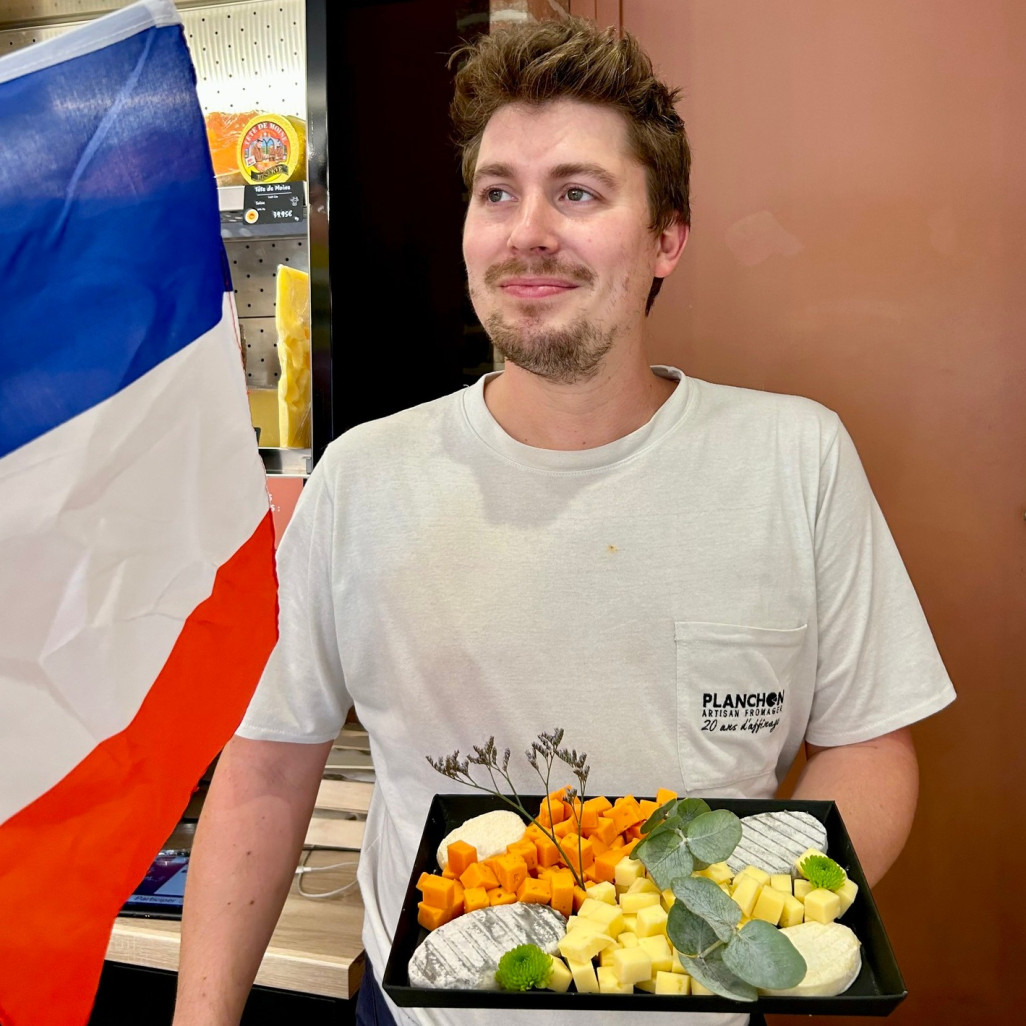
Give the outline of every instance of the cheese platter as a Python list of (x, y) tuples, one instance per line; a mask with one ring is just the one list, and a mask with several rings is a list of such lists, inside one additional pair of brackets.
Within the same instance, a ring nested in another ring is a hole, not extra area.
[[(831, 858), (843, 867), (857, 895), (843, 914), (843, 925), (856, 936), (862, 959), (849, 986), (841, 993), (828, 997), (812, 993), (761, 994), (753, 1001), (739, 1001), (713, 994), (669, 994), (629, 988), (623, 993), (585, 993), (572, 987), (563, 992), (546, 989), (513, 991), (455, 983), (444, 974), (444, 957), (431, 956), (443, 968), (436, 980), (425, 979), (422, 952), (431, 933), (417, 920), (425, 874), (438, 874), (442, 842), (469, 820), (508, 807), (495, 794), (436, 794), (429, 809), (383, 979), (384, 990), (397, 1005), (411, 1007), (526, 1008), (699, 1012), (741, 1011), (784, 1014), (886, 1016), (903, 1000), (907, 992), (879, 914), (838, 809), (833, 802), (763, 799), (707, 799), (710, 809), (726, 809), (742, 819), (773, 813), (794, 813), (825, 833), (825, 845)], [(521, 797), (526, 808), (538, 808), (545, 796)], [(462, 916), (468, 929), (482, 911)], [(417, 958), (411, 983), (411, 959)]]

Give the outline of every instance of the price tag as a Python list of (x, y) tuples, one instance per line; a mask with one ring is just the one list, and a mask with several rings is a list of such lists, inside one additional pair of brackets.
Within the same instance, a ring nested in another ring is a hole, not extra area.
[(282, 222), (301, 222), (305, 220), (305, 196), (303, 182), (291, 182), (260, 185), (246, 185), (244, 189), (243, 218), (246, 224), (266, 224)]

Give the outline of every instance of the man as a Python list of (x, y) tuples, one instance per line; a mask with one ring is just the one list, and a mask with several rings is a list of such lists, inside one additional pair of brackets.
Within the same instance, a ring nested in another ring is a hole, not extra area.
[[(706, 384), (668, 368), (649, 368), (643, 345), (644, 317), (660, 282), (677, 265), (688, 236), (688, 148), (672, 92), (656, 80), (637, 44), (573, 20), (504, 30), (465, 51), (453, 107), (470, 195), (463, 250), (474, 307), (506, 362), (504, 370), (457, 394), (353, 430), (331, 445), (307, 485), (280, 551), (281, 637), (247, 717), (223, 755), (200, 827), (186, 902), (178, 1026), (235, 1023), (288, 887), (327, 751), (352, 704), (370, 735), (377, 778), (360, 869), (369, 964), (358, 1014), (368, 1022), (499, 1023), (498, 1013), (391, 1008), (378, 989), (430, 798), (443, 784), (424, 758), (496, 739), (516, 751), (556, 724), (566, 729), (566, 743), (590, 756), (589, 792), (653, 794), (660, 786), (702, 795), (772, 796), (803, 743), (809, 756), (797, 793), (838, 800), (871, 882), (882, 876), (905, 842), (917, 799), (917, 766), (907, 726), (949, 703), (953, 694), (915, 597), (847, 435), (833, 414), (806, 400)], [(619, 1022), (611, 1013), (534, 1013), (530, 1022)], [(690, 1023), (744, 1023), (747, 1017), (702, 1015)], [(514, 769), (518, 787), (539, 789), (523, 763)], [(528, 1019), (504, 1010), (503, 1024)]]

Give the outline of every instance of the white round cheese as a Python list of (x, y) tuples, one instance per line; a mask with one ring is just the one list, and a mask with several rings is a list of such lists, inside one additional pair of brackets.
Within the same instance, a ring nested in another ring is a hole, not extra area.
[(511, 810), (495, 810), (490, 812), (471, 818), (445, 836), (437, 849), (437, 863), (443, 871), (448, 861), (447, 852), (448, 845), (459, 839), (475, 847), (479, 861), (497, 854), (505, 853), (507, 845), (518, 841), (524, 836), (525, 824), (519, 815)]
[(761, 991), (767, 995), (796, 996), (835, 996), (849, 988), (861, 970), (861, 953), (859, 940), (850, 928), (838, 922), (824, 923), (810, 921), (781, 929), (781, 933), (788, 937), (806, 961), (807, 969), (805, 976), (797, 986), (787, 989)]
[(790, 873), (794, 860), (811, 847), (827, 853), (827, 832), (825, 826), (810, 814), (799, 811), (780, 811), (752, 815), (741, 818), (742, 838), (732, 854), (726, 861), (734, 875), (747, 865), (754, 865), (772, 874)]

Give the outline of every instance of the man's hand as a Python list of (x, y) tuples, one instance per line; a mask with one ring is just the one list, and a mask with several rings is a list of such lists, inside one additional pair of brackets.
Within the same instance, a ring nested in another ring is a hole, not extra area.
[(235, 736), (222, 752), (201, 814), (187, 876), (177, 997), (174, 1026), (235, 1026), (239, 1021), (252, 983), (290, 886), (331, 743), (303, 744), (249, 740)]
[(822, 748), (806, 743), (808, 761), (799, 778), (793, 794), (795, 798), (834, 800), (842, 815), (868, 882), (872, 886), (882, 877), (900, 853), (910, 833), (918, 798), (918, 765), (910, 730), (904, 728), (864, 742), (830, 748)]

